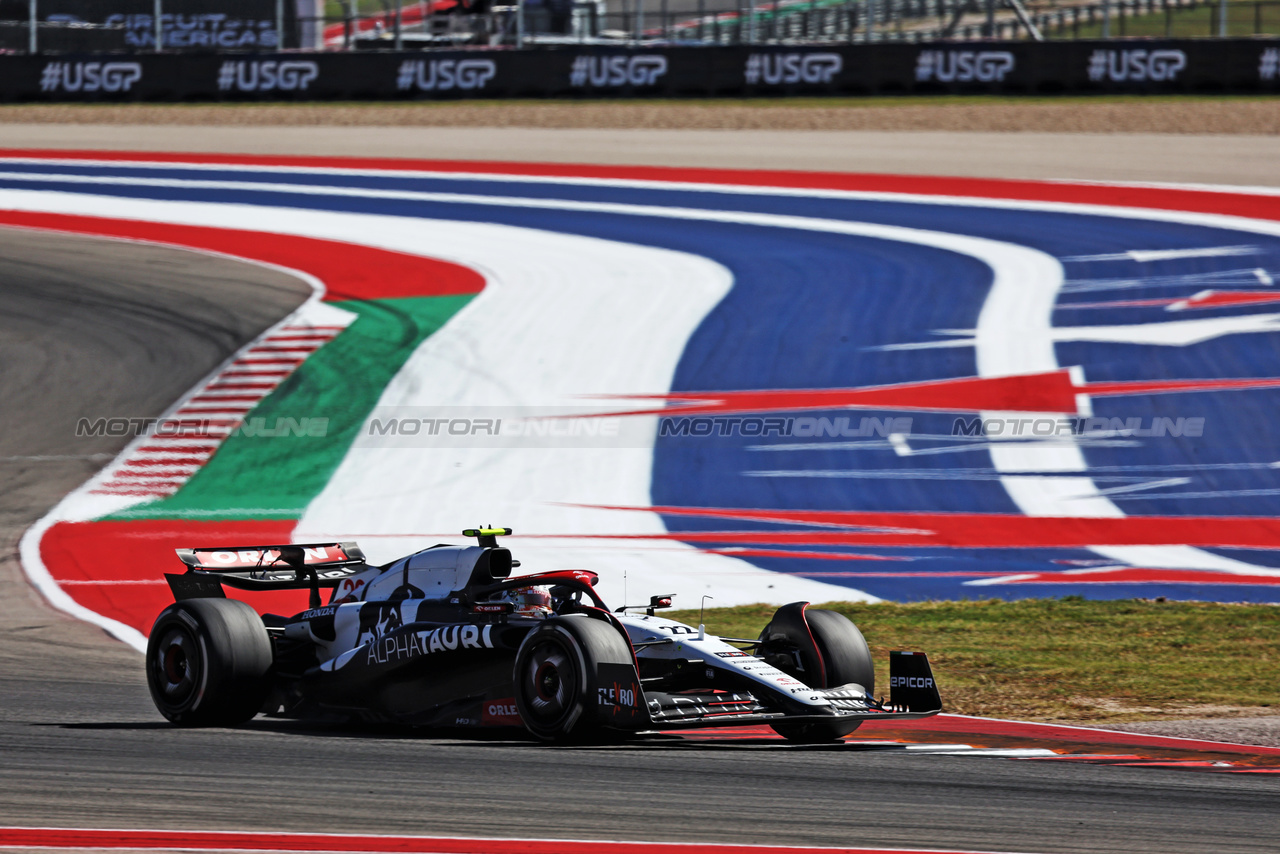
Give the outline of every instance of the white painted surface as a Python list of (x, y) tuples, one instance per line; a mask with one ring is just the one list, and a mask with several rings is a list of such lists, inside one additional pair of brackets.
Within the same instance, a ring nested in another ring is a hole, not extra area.
[[(470, 406), (580, 404), (579, 396), (624, 389), (664, 394), (687, 337), (732, 284), (727, 269), (699, 256), (556, 233), (488, 224), (232, 205), (134, 200), (57, 192), (0, 191), (0, 208), (252, 230), (341, 240), (452, 261), (477, 269), (486, 279), (486, 291), (426, 342), (388, 388), (380, 405)], [(455, 451), (353, 449), (331, 482), (303, 516), (295, 539), (360, 538), (371, 560), (390, 560), (482, 522), (567, 537), (519, 545), (528, 571), (569, 566), (599, 570), (605, 597), (620, 602), (624, 593), (675, 593), (691, 606), (707, 593), (719, 604), (875, 599), (853, 589), (765, 571), (739, 559), (702, 552), (674, 541), (592, 543), (573, 534), (667, 535), (659, 516), (646, 512), (619, 513), (564, 505), (601, 503), (648, 507), (653, 425), (646, 445), (622, 449), (591, 450), (469, 448)], [(89, 496), (83, 487), (54, 509), (53, 518), (92, 518), (108, 496)]]
[[(1061, 284), (1061, 268), (1049, 256), (1010, 244), (911, 229), (808, 218), (645, 206), (451, 194), (337, 190), (343, 195), (445, 202), (475, 202), (503, 206), (658, 216), (824, 231), (923, 244), (969, 254), (991, 265), (997, 280), (984, 309), (975, 340), (981, 376), (1056, 369), (1048, 314)], [(218, 206), (105, 198), (69, 193), (6, 191), (0, 197), (1, 207), (242, 228), (325, 237), (445, 258), (481, 268), (500, 291), (506, 273), (495, 276), (493, 252), (482, 259), (466, 258), (460, 247), (477, 245), (473, 234), (469, 243), (459, 237), (462, 224), (266, 208), (249, 205)], [(388, 490), (416, 480), (419, 473), (406, 467), (377, 464), (382, 481), (362, 477), (361, 493), (326, 491), (308, 512), (301, 530), (327, 528), (342, 514), (347, 530), (364, 525), (350, 510), (373, 516), (370, 508), (381, 507), (384, 511), (371, 521), (385, 530), (402, 519), (412, 523), (414, 531), (430, 530), (420, 512), (449, 513), (450, 509), (429, 508), (411, 495), (400, 504), (375, 501), (378, 490)], [(928, 204), (964, 203), (995, 208), (1047, 210), (1182, 222), (1274, 234), (1280, 226), (1236, 217), (1049, 203), (1014, 202), (882, 193), (817, 192), (716, 187), (719, 192), (771, 192), (776, 194), (911, 201)], [(1123, 514), (1083, 473), (1081, 477), (1054, 481), (1052, 487), (1045, 478), (1007, 477), (1003, 482), (1016, 503), (1030, 515), (1079, 516), (1115, 516)], [(441, 380), (438, 374), (427, 377), (419, 372), (459, 368), (449, 358), (465, 352), (488, 353), (482, 346), (469, 352), (467, 340), (453, 338), (453, 323), (427, 343), (426, 350), (414, 357), (412, 369), (391, 385), (388, 400), (417, 401), (416, 393)], [(1057, 442), (1048, 447), (993, 447), (992, 454), (997, 470), (1086, 471), (1079, 448)], [(1141, 566), (1199, 566), (1204, 568), (1253, 567), (1180, 546), (1141, 549), (1097, 548), (1100, 553)], [(634, 479), (620, 472), (636, 470), (636, 462), (623, 453), (607, 472), (592, 464), (574, 466), (574, 476), (595, 485), (579, 490), (561, 490), (561, 495), (571, 494), (620, 496), (629, 491), (620, 485), (629, 479), (634, 500), (642, 497)], [(738, 590), (751, 589), (745, 577), (760, 572), (741, 561), (700, 555), (707, 573), (673, 572), (673, 579), (687, 583), (691, 593), (739, 575)], [(589, 533), (581, 527), (605, 523), (598, 511), (544, 506), (525, 517), (536, 525), (563, 520), (569, 526), (557, 528), (566, 533)], [(684, 562), (659, 556), (656, 551), (632, 549), (616, 555), (615, 567), (635, 567), (638, 573), (653, 572), (647, 580), (665, 580), (666, 568)], [(638, 513), (610, 515), (608, 529), (612, 533), (661, 533), (661, 519)], [(459, 488), (467, 500), (453, 506), (464, 512), (477, 512), (481, 504), (492, 514), (492, 489), (477, 498), (481, 478), (472, 478), (473, 488)], [(575, 553), (560, 544), (548, 543), (533, 550), (549, 562), (596, 556), (594, 547)], [(125, 183), (202, 187), (246, 188), (247, 182), (143, 180), (129, 179)], [(698, 298), (709, 307), (717, 276), (710, 271), (704, 258), (688, 265), (701, 271)], [(569, 479), (555, 453), (538, 460), (527, 457), (529, 469)], [(582, 329), (567, 320), (547, 332), (556, 336), (551, 343), (563, 351)], [(669, 276), (681, 265), (652, 255), (645, 275)], [(508, 307), (523, 302), (537, 311), (537, 300), (528, 302), (527, 279), (516, 278), (522, 285), (508, 293)], [(488, 370), (489, 390), (484, 382), (473, 382), (479, 399), (502, 388), (500, 372)], [(852, 591), (791, 578), (791, 582), (847, 598)], [(497, 310), (482, 297), (458, 319), (458, 330), (466, 332), (472, 311), (482, 306)], [(485, 466), (477, 456), (465, 462), (482, 471), (492, 466), (492, 455), (482, 454), (488, 461)], [(638, 392), (650, 387), (638, 377), (628, 388)], [(543, 248), (564, 236), (544, 233)], [(430, 238), (448, 234), (447, 246), (436, 246)], [(535, 389), (520, 387), (520, 393), (537, 401)], [(612, 503), (645, 506), (647, 494), (642, 499)], [(385, 537), (386, 550), (397, 544), (395, 537)], [(485, 519), (498, 524), (512, 524), (514, 519)], [(431, 476), (448, 482), (449, 475), (436, 471)], [(480, 230), (505, 227), (466, 224)], [(351, 463), (364, 449), (356, 448), (347, 463)], [(759, 578), (780, 579), (776, 574), (761, 573)], [(542, 488), (544, 481), (534, 478), (533, 487)], [(568, 389), (556, 386), (547, 392), (563, 392)], [(678, 555), (686, 551), (677, 544), (673, 547)], [(446, 379), (442, 387), (458, 389)], [(644, 367), (656, 373), (656, 364)], [(598, 389), (582, 389), (588, 395)], [(984, 413), (989, 418), (1002, 413)]]

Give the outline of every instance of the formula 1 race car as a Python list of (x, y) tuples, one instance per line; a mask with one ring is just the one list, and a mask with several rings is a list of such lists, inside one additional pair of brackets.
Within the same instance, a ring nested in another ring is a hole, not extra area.
[[(261, 713), (277, 717), (383, 722), (440, 727), (522, 726), (541, 740), (576, 740), (620, 733), (765, 723), (788, 739), (804, 743), (838, 740), (868, 720), (924, 718), (940, 711), (940, 698), (925, 654), (890, 652), (890, 700), (874, 699), (875, 673), (868, 646), (856, 626), (837, 612), (813, 609), (803, 602), (782, 606), (756, 640), (721, 638), (654, 614), (672, 605), (670, 596), (653, 596), (647, 605), (608, 609), (594, 590), (598, 575), (582, 569), (509, 577), (519, 562), (496, 541), (510, 529), (472, 529), (477, 546), (436, 545), (383, 566), (369, 566), (356, 543), (179, 549), (186, 573), (166, 575), (176, 601), (161, 612), (150, 634), (146, 662), (148, 685), (157, 708), (170, 722), (187, 726), (237, 725)], [(292, 617), (259, 614), (245, 602), (226, 598), (223, 585), (244, 590), (310, 589), (310, 608)], [(320, 604), (323, 588), (332, 588), (328, 604)]]

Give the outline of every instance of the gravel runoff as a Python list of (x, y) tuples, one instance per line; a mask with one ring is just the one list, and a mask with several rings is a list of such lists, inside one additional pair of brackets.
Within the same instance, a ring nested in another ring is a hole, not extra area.
[(17, 105), (0, 107), (0, 125), (18, 123), (165, 125), (288, 126), (513, 127), (582, 129), (779, 130), (974, 131), (999, 132), (1213, 134), (1280, 135), (1280, 98), (1268, 97), (1210, 99), (1153, 97), (1097, 100), (1071, 99), (1056, 101), (967, 98), (949, 102), (905, 98), (898, 102), (813, 99), (745, 101), (650, 101), (628, 102), (500, 101), (339, 104), (161, 105)]
[(357, 156), (701, 168), (813, 170), (826, 172), (969, 176), (991, 178), (1163, 182), (1280, 186), (1280, 135), (1201, 135), (880, 131), (708, 130), (515, 128), (511, 127), (233, 126), (0, 123), (0, 149), (71, 149), (235, 153), (261, 155)]
[(1183, 738), (1275, 747), (1280, 747), (1280, 715), (1251, 717), (1148, 721), (1106, 725), (1086, 724), (1094, 728)]

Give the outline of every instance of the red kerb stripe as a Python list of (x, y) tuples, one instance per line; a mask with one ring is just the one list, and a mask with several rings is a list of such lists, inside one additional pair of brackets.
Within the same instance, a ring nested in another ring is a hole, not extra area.
[[(942, 854), (926, 849), (838, 848), (732, 845), (724, 844), (516, 839), (486, 839), (442, 837), (375, 836), (197, 831), (123, 830), (35, 828), (0, 828), (0, 846), (24, 847), (124, 849), (164, 849), (261, 851), (405, 852), (409, 854), (580, 854), (842, 854)], [(966, 854), (952, 851), (947, 854)]]

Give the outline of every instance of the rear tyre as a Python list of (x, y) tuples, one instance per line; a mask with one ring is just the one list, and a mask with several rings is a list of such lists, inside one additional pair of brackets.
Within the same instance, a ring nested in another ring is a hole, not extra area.
[[(804, 609), (803, 616), (818, 652), (817, 658), (808, 653), (808, 638), (790, 636), (798, 631), (790, 626), (783, 627), (780, 638), (772, 623), (762, 633), (761, 640), (776, 638), (778, 642), (792, 644), (800, 660), (800, 667), (779, 663), (779, 668), (811, 685), (818, 681), (817, 687), (832, 688), (853, 684), (861, 686), (867, 695), (873, 695), (875, 686), (874, 662), (865, 639), (854, 623), (837, 612), (819, 609)], [(797, 743), (824, 743), (837, 741), (857, 729), (861, 720), (802, 723), (777, 722), (770, 725), (780, 736)]]
[(598, 716), (597, 675), (601, 664), (618, 664), (634, 667), (629, 645), (611, 624), (582, 615), (569, 615), (550, 620), (527, 636), (517, 653), (513, 676), (517, 709), (526, 727), (534, 736), (547, 741), (589, 740), (601, 737), (603, 729)]
[(172, 604), (159, 614), (150, 634), (146, 662), (148, 686), (157, 709), (172, 723), (183, 726), (230, 726), (246, 722), (261, 710), (269, 689), (273, 648), (259, 615), (246, 603), (227, 599), (189, 599)]

